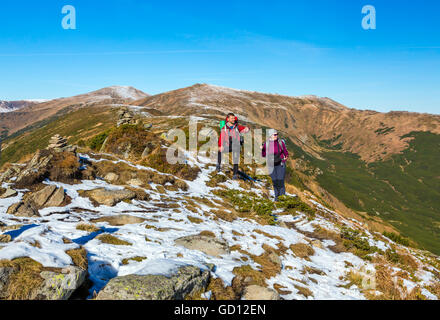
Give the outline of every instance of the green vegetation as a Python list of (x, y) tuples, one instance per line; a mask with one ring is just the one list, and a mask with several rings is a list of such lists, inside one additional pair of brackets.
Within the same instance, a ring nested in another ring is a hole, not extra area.
[(370, 260), (371, 258), (369, 255), (376, 252), (381, 252), (376, 246), (370, 246), (369, 242), (366, 238), (362, 237), (361, 233), (359, 231), (351, 229), (347, 227), (343, 227), (341, 230), (341, 236), (343, 240), (343, 244), (348, 250), (352, 249), (353, 253), (357, 255), (363, 259)]
[(48, 146), (49, 139), (55, 134), (59, 134), (68, 138), (69, 143), (74, 144), (106, 130), (113, 125), (113, 116), (108, 107), (92, 107), (86, 108), (66, 114), (58, 115), (45, 120), (42, 122), (22, 130), (12, 135), (2, 142), (3, 147), (7, 146), (1, 153), (0, 166), (7, 162), (16, 162), (24, 157)]
[(311, 217), (314, 217), (316, 212), (310, 206), (303, 202), (297, 197), (283, 195), (278, 198), (279, 201), (276, 203), (277, 208), (282, 208), (286, 209), (289, 213), (294, 214), (298, 211), (305, 213)]
[(332, 150), (323, 152), (322, 156), (326, 160), (319, 160), (308, 154), (299, 147), (290, 142), (288, 147), (293, 150), (293, 157), (305, 161), (307, 168), (304, 173), (313, 177), (317, 168), (321, 170), (322, 174), (317, 175), (316, 179), (319, 184), (349, 207), (360, 212), (366, 212), (371, 215), (378, 215), (383, 219), (388, 221), (406, 237), (410, 238), (416, 242), (423, 248), (440, 255), (440, 160), (440, 135), (427, 132), (413, 132), (401, 138), (412, 138), (407, 149), (400, 154), (394, 155), (388, 160), (367, 164), (356, 155), (352, 153), (345, 153)]
[(396, 243), (406, 246), (411, 246), (410, 240), (404, 237), (403, 237), (396, 233), (390, 232), (383, 232), (383, 235), (390, 239)]
[(272, 212), (275, 208), (273, 202), (267, 199), (259, 197), (254, 193), (251, 192), (247, 193), (232, 189), (227, 191), (223, 190), (218, 193), (223, 197), (229, 200), (235, 209), (236, 210), (241, 213), (254, 213), (265, 220), (267, 223), (272, 225), (276, 224), (274, 217), (272, 216)]
[(104, 132), (95, 136), (91, 139), (90, 140), (88, 144), (92, 150), (94, 150), (99, 151), (101, 148), (106, 139), (109, 135), (109, 133), (108, 132)]

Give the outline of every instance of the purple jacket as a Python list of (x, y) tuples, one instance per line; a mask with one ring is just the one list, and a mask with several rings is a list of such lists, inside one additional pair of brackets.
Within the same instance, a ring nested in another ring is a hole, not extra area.
[(263, 144), (262, 155), (262, 157), (266, 157), (267, 153), (268, 151), (269, 153), (270, 154), (280, 154), (281, 158), (283, 162), (286, 162), (286, 159), (289, 154), (285, 145), (284, 141), (280, 139), (278, 139), (274, 141), (269, 141)]

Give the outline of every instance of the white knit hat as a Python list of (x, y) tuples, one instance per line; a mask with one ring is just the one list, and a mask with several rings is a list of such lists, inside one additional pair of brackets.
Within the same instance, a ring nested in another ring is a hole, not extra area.
[(275, 129), (269, 129), (268, 132), (268, 137), (271, 137), (273, 135), (278, 133), (279, 132)]

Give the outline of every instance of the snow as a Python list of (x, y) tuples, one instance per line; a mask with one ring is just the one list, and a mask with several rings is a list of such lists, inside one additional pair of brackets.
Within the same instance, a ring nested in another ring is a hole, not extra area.
[[(20, 229), (2, 232), (11, 235), (13, 241), (0, 245), (0, 260), (27, 256), (48, 267), (64, 267), (73, 263), (65, 251), (83, 246), (88, 252), (89, 272), (93, 285), (90, 294), (103, 288), (109, 280), (117, 276), (157, 274), (169, 276), (183, 265), (194, 265), (206, 271), (208, 264), (214, 264), (213, 277), (222, 279), (225, 285), (230, 285), (234, 276), (232, 272), (235, 267), (249, 264), (256, 269), (261, 268), (246, 253), (257, 256), (264, 253), (263, 244), (276, 248), (281, 243), (286, 247), (296, 243), (309, 243), (311, 239), (305, 236), (301, 231), (313, 232), (317, 225), (332, 230), (338, 230), (337, 226), (319, 215), (310, 222), (304, 213), (277, 216), (278, 220), (286, 222), (295, 222), (297, 230), (284, 228), (280, 226), (261, 225), (251, 220), (239, 218), (231, 222), (215, 219), (209, 212), (211, 208), (202, 203), (196, 213), (189, 210), (184, 206), (188, 198), (199, 197), (207, 199), (219, 199), (212, 192), (213, 188), (206, 186), (215, 167), (202, 165), (203, 159), (196, 160), (189, 152), (184, 154), (189, 163), (200, 168), (199, 176), (193, 181), (186, 181), (189, 187), (187, 191), (166, 191), (165, 195), (158, 192), (155, 184), (151, 184), (152, 190), (145, 190), (151, 197), (151, 201), (120, 202), (113, 207), (103, 206), (94, 207), (90, 200), (79, 196), (78, 191), (99, 188), (119, 190), (124, 187), (109, 184), (102, 180), (85, 180), (75, 186), (46, 180), (45, 184), (63, 188), (72, 200), (70, 204), (61, 208), (46, 208), (39, 211), (41, 217), (31, 218), (15, 217), (6, 214), (6, 208), (22, 199), (24, 191), (20, 191), (16, 197), (0, 200), (0, 221), (9, 225), (24, 224)], [(345, 274), (351, 270), (374, 271), (374, 265), (350, 253), (335, 253), (327, 248), (335, 243), (330, 240), (323, 240), (323, 249), (314, 247), (315, 254), (311, 256), (309, 261), (298, 257), (289, 249), (281, 256), (282, 268), (280, 273), (265, 282), (270, 286), (278, 283), (291, 293), (281, 295), (285, 299), (306, 299), (295, 286), (307, 287), (314, 294), (308, 299), (364, 299), (361, 289), (354, 286), (346, 288)], [(203, 231), (210, 231), (227, 241), (229, 246), (239, 245), (244, 252), (232, 251), (219, 257), (210, 256), (200, 251), (189, 249), (175, 245), (175, 240), (181, 237), (198, 234)], [(76, 229), (77, 223), (91, 223), (94, 218), (122, 215), (130, 215), (146, 219), (141, 223), (112, 226), (105, 222), (95, 223), (101, 230), (92, 234)], [(124, 246), (103, 243), (95, 237), (105, 232), (132, 244)], [(140, 170), (149, 170), (166, 175), (151, 168), (133, 164), (125, 160), (96, 159), (84, 154), (80, 155), (92, 162), (109, 161), (116, 163), (122, 162)], [(433, 280), (431, 272), (424, 271), (416, 275), (426, 284)], [(237, 181), (228, 181), (222, 184), (229, 189), (243, 190)], [(345, 223), (350, 223), (315, 201), (317, 208), (333, 215)], [(374, 240), (368, 235), (368, 241), (382, 249), (388, 248), (388, 244)], [(176, 203), (180, 205), (178, 209), (155, 206), (159, 203)], [(305, 267), (319, 269), (323, 274), (308, 274), (303, 272)], [(141, 262), (132, 261), (123, 265), (122, 260), (133, 257), (146, 257)], [(200, 218), (202, 223), (196, 224), (188, 220), (189, 216)], [(262, 183), (254, 183), (253, 189), (260, 191)], [(415, 282), (407, 281), (406, 288), (415, 287)], [(40, 242), (41, 248), (31, 245), (36, 241)], [(63, 238), (71, 239), (73, 243), (64, 243)], [(205, 293), (204, 297), (210, 299), (210, 293)], [(352, 266), (347, 267), (346, 262), (350, 262)], [(428, 298), (433, 294), (424, 293)], [(275, 210), (274, 214), (283, 213)]]

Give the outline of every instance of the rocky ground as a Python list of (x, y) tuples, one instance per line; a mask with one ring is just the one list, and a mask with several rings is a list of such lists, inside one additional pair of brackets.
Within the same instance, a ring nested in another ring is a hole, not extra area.
[[(41, 150), (25, 163), (7, 165), (1, 174), (0, 210), (0, 299), (301, 299), (439, 299), (439, 259), (432, 254), (396, 243), (382, 234), (369, 232), (362, 223), (347, 219), (326, 207), (311, 194), (295, 195), (291, 193), (275, 205), (271, 200), (270, 185), (264, 180), (257, 182), (231, 180), (228, 169), (219, 175), (205, 157), (194, 158), (186, 152), (187, 165), (176, 168), (165, 167), (152, 161), (157, 146), (150, 145), (139, 151), (148, 161), (133, 161), (128, 154), (136, 147), (128, 142), (130, 150), (111, 150), (113, 141), (111, 136), (98, 153), (87, 150)], [(138, 126), (141, 135), (150, 129)], [(160, 148), (167, 149), (166, 143), (162, 140)]]

